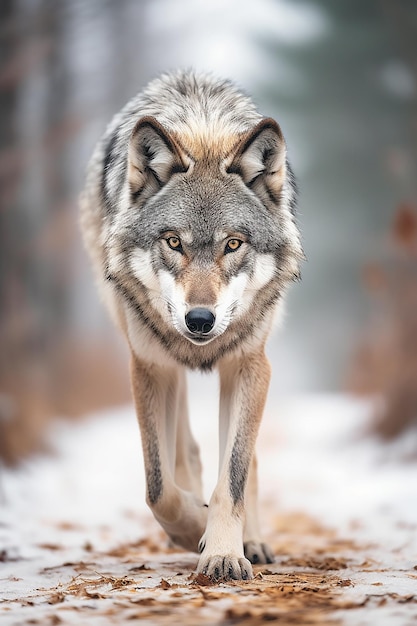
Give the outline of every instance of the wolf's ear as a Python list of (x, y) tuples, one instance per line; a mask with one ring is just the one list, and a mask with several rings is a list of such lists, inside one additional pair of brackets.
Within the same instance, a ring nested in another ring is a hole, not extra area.
[(286, 145), (279, 125), (271, 118), (264, 118), (248, 133), (242, 139), (235, 150), (230, 163), (227, 167), (227, 172), (239, 174), (247, 186), (263, 199), (267, 195), (271, 201), (277, 202), (278, 196), (285, 179), (286, 169)]
[(152, 186), (152, 191), (156, 191), (166, 184), (174, 173), (188, 171), (189, 161), (174, 139), (156, 119), (147, 115), (139, 120), (132, 131), (128, 151), (128, 180), (132, 194), (136, 196), (147, 186)]

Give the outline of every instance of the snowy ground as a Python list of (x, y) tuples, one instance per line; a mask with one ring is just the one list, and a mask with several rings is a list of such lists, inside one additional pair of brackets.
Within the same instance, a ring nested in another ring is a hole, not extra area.
[[(211, 585), (209, 580), (193, 576), (197, 555), (168, 549), (164, 536), (144, 504), (144, 481), (138, 429), (132, 407), (95, 416), (76, 425), (59, 424), (51, 436), (51, 454), (32, 461), (17, 471), (3, 470), (0, 477), (0, 625), (47, 624), (119, 624), (139, 620), (144, 624), (257, 624), (265, 620), (288, 624), (415, 625), (417, 618), (417, 463), (403, 461), (409, 438), (388, 447), (361, 435), (369, 419), (370, 404), (342, 396), (306, 396), (268, 404), (259, 439), (260, 487), (265, 535), (275, 550), (278, 560), (271, 566), (255, 566), (256, 578), (251, 582)], [(216, 402), (211, 389), (208, 400), (195, 393), (192, 409), (194, 433), (202, 445), (207, 493), (213, 488), (216, 474), (213, 451), (216, 447)]]

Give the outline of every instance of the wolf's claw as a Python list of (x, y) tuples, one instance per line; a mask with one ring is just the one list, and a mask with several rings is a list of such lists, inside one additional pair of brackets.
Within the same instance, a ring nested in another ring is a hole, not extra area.
[(222, 555), (216, 555), (209, 557), (201, 557), (197, 569), (198, 573), (202, 573), (216, 581), (226, 580), (248, 580), (253, 578), (252, 568), (250, 562), (245, 557), (236, 557), (232, 555), (220, 556)]

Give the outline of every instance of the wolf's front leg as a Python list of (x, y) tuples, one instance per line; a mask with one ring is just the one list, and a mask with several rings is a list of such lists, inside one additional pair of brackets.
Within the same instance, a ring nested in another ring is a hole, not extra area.
[(245, 558), (243, 545), (244, 503), (247, 478), (254, 451), (255, 443), (263, 411), (270, 378), (270, 367), (263, 351), (246, 357), (224, 360), (219, 368), (220, 374), (220, 452), (219, 479), (209, 504), (207, 529), (200, 543), (201, 555), (198, 565), (198, 571), (217, 579), (248, 579), (253, 576), (250, 562)]
[(178, 414), (181, 373), (178, 369), (163, 367), (141, 361), (136, 355), (132, 355), (131, 368), (132, 386), (135, 404), (141, 432), (147, 488), (147, 502), (157, 520), (174, 542), (188, 550), (197, 551), (199, 541), (205, 530), (207, 517), (207, 507), (199, 497), (177, 486), (174, 479), (176, 460), (176, 425)]

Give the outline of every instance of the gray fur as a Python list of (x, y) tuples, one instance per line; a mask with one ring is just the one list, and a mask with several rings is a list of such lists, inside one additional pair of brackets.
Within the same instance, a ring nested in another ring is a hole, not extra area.
[[(197, 570), (217, 579), (251, 578), (250, 562), (271, 562), (273, 553), (260, 540), (257, 518), (250, 511), (244, 558), (243, 532), (246, 491), (252, 508), (256, 512), (256, 471), (252, 462), (255, 442), (271, 373), (263, 350), (275, 313), (290, 282), (299, 276), (299, 264), (303, 256), (298, 228), (295, 222), (296, 188), (281, 129), (275, 121), (261, 116), (250, 99), (229, 82), (189, 71), (163, 75), (130, 101), (112, 120), (91, 159), (82, 200), (82, 227), (101, 291), (115, 320), (127, 338), (132, 356), (132, 386), (141, 429), (147, 481), (148, 502), (156, 518), (173, 540), (189, 550), (203, 549)], [(178, 406), (167, 399), (179, 392), (177, 371), (179, 366), (205, 371), (218, 366), (221, 380), (221, 445), (219, 481), (207, 511), (199, 491), (188, 485), (201, 484), (183, 469), (201, 465), (189, 460), (197, 452), (188, 427), (178, 433)], [(212, 329), (201, 337), (192, 336), (185, 323), (189, 310), (205, 305), (216, 316)], [(179, 459), (186, 489), (180, 488), (172, 469)], [(181, 443), (175, 451), (176, 439)]]
[[(145, 116), (152, 116), (166, 129), (179, 139), (190, 125), (197, 125), (209, 134), (218, 130), (236, 136), (236, 142), (262, 119), (249, 98), (241, 94), (230, 81), (219, 81), (207, 75), (179, 72), (153, 81), (144, 91), (130, 101), (110, 124), (92, 159), (86, 192), (90, 211), (98, 211), (97, 218), (103, 224), (96, 236), (103, 242), (101, 269), (96, 270), (111, 282), (163, 345), (176, 354), (179, 362), (193, 368), (208, 369), (245, 337), (250, 336), (259, 322), (275, 305), (292, 279), (298, 276), (297, 261), (302, 255), (296, 228), (289, 235), (288, 224), (292, 221), (296, 198), (293, 175), (289, 168), (278, 199), (265, 193), (261, 199), (256, 190), (245, 184), (239, 173), (225, 173), (208, 156), (195, 164), (193, 172), (181, 172), (173, 174), (166, 184), (146, 190), (133, 197), (127, 181), (127, 157), (130, 138), (136, 123)], [(257, 297), (256, 308), (231, 325), (222, 341), (200, 346), (198, 351), (171, 327), (167, 325), (149, 303), (145, 293), (130, 270), (131, 255), (136, 249), (153, 250), (153, 269), (156, 273), (164, 264), (156, 243), (162, 232), (170, 229), (191, 231), (193, 238), (192, 246), (198, 255), (205, 254), (208, 268), (217, 254), (213, 244), (213, 234), (219, 230), (240, 232), (247, 235), (250, 247), (244, 266), (236, 266), (222, 277), (226, 282), (240, 271), (250, 272), (257, 254), (266, 253), (274, 255), (276, 262), (275, 277)], [(117, 254), (126, 260), (118, 273), (108, 272), (109, 260)]]
[(163, 491), (163, 483), (161, 471), (158, 440), (155, 431), (152, 434), (152, 439), (149, 443), (147, 452), (148, 458), (147, 468), (150, 468), (146, 475), (148, 498), (151, 505), (157, 503), (161, 496)]
[(239, 431), (234, 443), (231, 456), (229, 468), (229, 489), (235, 506), (241, 502), (243, 502), (249, 466), (250, 465), (251, 457), (248, 445), (247, 438), (241, 436)]
[(126, 178), (126, 150), (132, 130), (140, 117), (153, 116), (168, 130), (181, 133), (181, 128), (188, 126), (190, 119), (197, 119), (208, 122), (210, 117), (221, 116), (226, 124), (238, 134), (247, 131), (257, 123), (261, 118), (250, 99), (240, 93), (230, 80), (214, 80), (210, 75), (199, 75), (185, 71), (172, 74), (165, 74), (150, 83), (147, 88), (136, 96), (114, 117), (101, 141), (95, 158), (104, 161), (111, 162), (111, 167), (105, 168), (102, 183), (109, 201), (107, 208), (111, 213), (116, 211), (119, 201), (119, 183)]

